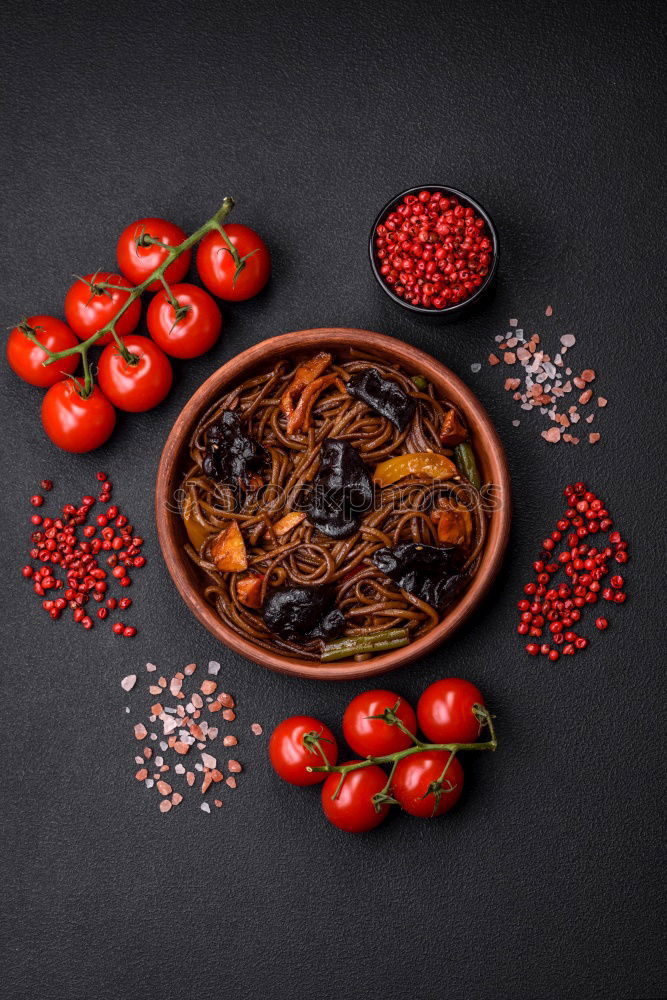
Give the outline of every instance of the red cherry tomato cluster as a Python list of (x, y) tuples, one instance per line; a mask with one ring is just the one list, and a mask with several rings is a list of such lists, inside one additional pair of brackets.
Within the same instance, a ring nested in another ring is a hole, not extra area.
[[(258, 234), (244, 225), (232, 224), (223, 228), (221, 220), (234, 203), (228, 199), (222, 210), (191, 237), (170, 221), (154, 217), (138, 219), (123, 230), (117, 244), (118, 272), (100, 271), (78, 278), (67, 293), (64, 305), (66, 323), (51, 316), (32, 316), (18, 324), (9, 335), (6, 350), (8, 362), (16, 374), (30, 384), (47, 389), (42, 406), (42, 423), (47, 434), (58, 447), (71, 452), (85, 452), (98, 447), (110, 437), (116, 422), (116, 409), (135, 413), (151, 409), (163, 401), (172, 386), (173, 374), (169, 356), (182, 359), (194, 358), (208, 351), (218, 340), (222, 326), (221, 310), (210, 292), (227, 301), (247, 300), (258, 293), (268, 281), (271, 266), (268, 248)], [(191, 264), (192, 248), (198, 241), (197, 270), (207, 290), (184, 281)], [(146, 323), (150, 337), (136, 334), (141, 315), (141, 293), (156, 293), (147, 308)], [(97, 386), (87, 354), (92, 346), (104, 348), (97, 362)], [(83, 364), (83, 377), (75, 377), (80, 360)]]
[[(277, 774), (286, 781), (297, 786), (308, 786), (323, 782), (321, 798), (324, 814), (332, 824), (347, 832), (358, 833), (373, 829), (386, 818), (391, 804), (396, 804), (411, 815), (429, 819), (444, 814), (456, 804), (463, 790), (464, 771), (455, 753), (462, 749), (497, 749), (492, 718), (477, 687), (464, 679), (448, 678), (436, 682), (426, 689), (419, 700), (416, 714), (410, 704), (394, 692), (382, 689), (367, 691), (354, 698), (346, 708), (342, 723), (345, 740), (357, 757), (338, 765), (339, 750), (335, 736), (326, 725), (314, 717), (305, 715), (290, 717), (279, 724), (272, 734), (269, 745), (270, 761)], [(484, 725), (489, 729), (488, 742), (477, 742)], [(427, 742), (417, 736), (417, 723)]]
[[(555, 528), (542, 543), (542, 549), (533, 565), (536, 580), (527, 582), (523, 589), (524, 595), (518, 602), (520, 620), (517, 629), (518, 634), (527, 637), (526, 651), (533, 656), (540, 654), (555, 662), (563, 655), (575, 655), (589, 646), (589, 639), (575, 631), (587, 605), (596, 605), (600, 597), (611, 603), (621, 604), (626, 602), (625, 578), (610, 566), (611, 559), (622, 566), (629, 560), (628, 545), (618, 530), (612, 530), (614, 522), (603, 501), (582, 482), (566, 485), (564, 493), (568, 506)], [(595, 624), (601, 632), (609, 626), (606, 618), (598, 617)], [(562, 568), (568, 581), (557, 583), (554, 578)], [(610, 532), (605, 545), (602, 539), (604, 532)], [(611, 571), (612, 575), (606, 586), (605, 579)], [(562, 551), (556, 551), (562, 541)]]

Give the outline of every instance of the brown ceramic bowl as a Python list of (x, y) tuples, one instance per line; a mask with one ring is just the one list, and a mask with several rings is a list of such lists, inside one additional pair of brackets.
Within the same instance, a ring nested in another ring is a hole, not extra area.
[[(510, 524), (510, 484), (507, 464), (502, 445), (485, 411), (475, 396), (456, 375), (432, 357), (401, 341), (375, 332), (343, 328), (323, 328), (293, 332), (272, 338), (248, 349), (222, 366), (195, 393), (179, 415), (169, 435), (160, 460), (156, 486), (156, 515), (159, 541), (167, 567), (178, 590), (192, 612), (214, 637), (236, 652), (261, 665), (282, 673), (323, 680), (349, 680), (373, 676), (407, 664), (434, 650), (469, 618), (488, 590), (499, 568), (507, 543)], [(476, 453), (484, 481), (495, 485), (497, 502), (491, 515), (488, 536), (480, 567), (467, 590), (432, 631), (409, 645), (362, 662), (351, 660), (319, 665), (304, 659), (271, 653), (258, 647), (223, 623), (203, 596), (203, 574), (184, 551), (185, 531), (175, 502), (188, 458), (188, 441), (195, 426), (208, 407), (227, 390), (278, 358), (301, 355), (325, 349), (344, 357), (352, 346), (385, 361), (399, 363), (406, 371), (424, 375), (448, 398), (458, 405), (465, 415), (474, 439)]]

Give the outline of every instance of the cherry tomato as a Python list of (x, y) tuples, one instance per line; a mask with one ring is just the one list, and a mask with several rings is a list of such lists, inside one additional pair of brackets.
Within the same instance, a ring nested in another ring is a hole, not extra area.
[(396, 714), (411, 733), (416, 733), (416, 716), (411, 706), (398, 695), (390, 691), (379, 689), (365, 692), (355, 697), (348, 706), (343, 717), (343, 733), (348, 744), (357, 753), (365, 757), (372, 756), (381, 756), (405, 749), (412, 745), (412, 740), (397, 727), (382, 720), (369, 717), (382, 715), (385, 709), (396, 709)]
[(214, 231), (208, 234), (200, 243), (196, 258), (197, 268), (203, 282), (212, 293), (223, 299), (231, 301), (241, 301), (254, 297), (266, 284), (270, 275), (271, 266), (269, 250), (259, 235), (248, 227), (238, 224), (225, 225), (225, 232), (241, 258), (247, 257), (244, 267), (234, 282), (236, 267), (234, 259), (221, 235)]
[[(45, 352), (26, 337), (19, 325), (11, 330), (6, 344), (6, 354), (9, 365), (18, 376), (31, 385), (43, 388), (51, 386), (62, 380), (64, 374), (73, 374), (76, 370), (80, 357), (78, 353), (44, 367), (42, 363), (48, 357)], [(26, 319), (27, 325), (31, 327), (45, 347), (54, 352), (58, 352), (76, 346), (78, 342), (71, 329), (59, 319), (43, 315), (37, 315)]]
[(278, 775), (286, 781), (297, 786), (314, 785), (324, 780), (327, 775), (323, 772), (308, 772), (307, 767), (320, 766), (325, 762), (315, 746), (309, 747), (304, 744), (303, 738), (306, 733), (317, 733), (322, 741), (322, 747), (329, 763), (336, 764), (338, 757), (338, 747), (333, 733), (319, 720), (310, 716), (300, 715), (284, 719), (272, 733), (269, 743), (269, 755), (272, 766)]
[[(377, 812), (371, 799), (385, 787), (388, 775), (377, 765), (370, 766), (347, 773), (337, 795), (333, 797), (339, 784), (341, 775), (335, 772), (328, 775), (322, 789), (322, 804), (324, 812), (329, 821), (340, 829), (352, 833), (366, 832), (377, 826), (385, 819), (389, 809), (389, 804), (382, 804)], [(356, 761), (347, 761), (346, 763), (359, 763)]]
[[(109, 322), (128, 299), (130, 293), (113, 289), (99, 289), (100, 283), (107, 282), (113, 285), (131, 289), (131, 283), (120, 274), (108, 272), (96, 272), (98, 273), (85, 275), (83, 279), (77, 279), (69, 290), (65, 299), (64, 310), (67, 321), (80, 340), (86, 340)], [(132, 333), (138, 324), (141, 312), (141, 302), (137, 298), (123, 314), (116, 325), (116, 331), (121, 337)], [(113, 341), (110, 332), (95, 343), (101, 347)]]
[[(149, 236), (170, 247), (176, 247), (186, 239), (186, 233), (178, 226), (162, 218), (148, 217), (139, 219), (127, 226), (120, 235), (117, 245), (117, 259), (121, 272), (135, 285), (140, 285), (166, 258), (168, 250), (163, 247), (154, 245), (138, 246), (135, 240), (140, 240), (142, 236)], [(191, 253), (188, 249), (166, 269), (165, 278), (169, 284), (181, 281), (188, 271), (191, 260)], [(148, 285), (148, 291), (154, 291), (162, 287), (160, 280), (156, 279)]]
[(485, 706), (484, 699), (478, 688), (468, 681), (458, 678), (446, 678), (433, 683), (423, 693), (417, 705), (417, 714), (420, 728), (429, 740), (436, 743), (456, 743), (473, 742), (479, 737), (481, 726), (472, 709), (475, 703)]
[(462, 794), (464, 774), (463, 768), (455, 756), (447, 768), (439, 796), (433, 791), (429, 793), (429, 787), (439, 780), (450, 757), (450, 753), (446, 751), (423, 751), (401, 759), (396, 766), (392, 781), (391, 792), (403, 810), (415, 816), (428, 818), (444, 814), (454, 806)]
[(42, 421), (45, 431), (54, 444), (68, 452), (81, 453), (95, 449), (104, 443), (110, 436), (115, 426), (116, 416), (114, 408), (97, 386), (93, 387), (91, 395), (86, 399), (82, 398), (73, 380), (67, 379), (55, 384), (48, 390), (43, 399), (41, 413)]
[(222, 318), (219, 307), (213, 298), (205, 291), (197, 286), (186, 283), (173, 285), (171, 291), (179, 306), (188, 309), (181, 318), (177, 318), (175, 309), (169, 300), (164, 289), (156, 294), (149, 306), (147, 314), (147, 327), (154, 341), (169, 355), (182, 359), (196, 357), (208, 351), (216, 342), (221, 332)]
[(140, 412), (156, 407), (166, 396), (172, 386), (173, 376), (170, 362), (161, 349), (150, 338), (134, 335), (124, 338), (125, 345), (132, 355), (139, 359), (137, 363), (131, 363), (124, 360), (115, 343), (106, 347), (99, 359), (98, 368), (98, 380), (101, 389), (114, 405), (123, 411)]

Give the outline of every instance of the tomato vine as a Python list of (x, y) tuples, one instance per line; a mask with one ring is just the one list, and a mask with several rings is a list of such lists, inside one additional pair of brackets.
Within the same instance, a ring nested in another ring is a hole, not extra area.
[[(250, 254), (242, 258), (222, 227), (224, 221), (234, 207), (234, 199), (226, 196), (217, 212), (198, 229), (177, 246), (169, 246), (143, 232), (138, 233), (135, 239), (136, 246), (159, 246), (168, 251), (161, 264), (138, 285), (120, 289), (130, 293), (111, 320), (89, 337), (74, 346), (58, 351), (51, 351), (40, 342), (36, 329), (30, 326), (27, 320), (23, 320), (18, 327), (29, 340), (44, 351), (47, 356), (42, 363), (44, 367), (77, 354), (81, 356), (83, 371), (83, 385), (73, 376), (68, 376), (76, 382), (78, 391), (82, 398), (87, 399), (93, 391), (93, 374), (88, 355), (89, 349), (109, 335), (113, 338), (123, 359), (130, 364), (136, 364), (139, 360), (127, 348), (122, 337), (117, 332), (116, 327), (120, 319), (140, 296), (157, 280), (161, 283), (170, 301), (174, 301), (173, 294), (165, 276), (168, 267), (184, 253), (189, 250), (211, 232), (218, 231), (234, 261), (237, 276), (241, 273)], [(96, 282), (92, 291), (97, 293), (117, 288), (113, 283)]]
[(400, 702), (392, 709), (388, 708), (380, 715), (370, 717), (380, 719), (388, 725), (397, 727), (413, 742), (411, 747), (382, 756), (369, 756), (363, 760), (341, 765), (330, 764), (317, 732), (306, 733), (303, 738), (303, 744), (309, 748), (316, 748), (324, 763), (319, 766), (310, 766), (305, 769), (310, 772), (336, 773), (341, 776), (332, 798), (337, 797), (347, 774), (357, 770), (377, 765), (391, 765), (386, 785), (372, 799), (375, 810), (379, 812), (385, 804), (399, 804), (390, 794), (392, 781), (396, 766), (400, 760), (415, 754), (426, 751), (449, 752), (449, 757), (441, 773), (435, 781), (430, 784), (425, 795), (434, 794), (436, 809), (442, 795), (452, 791), (455, 787), (448, 781), (447, 773), (453, 759), (460, 750), (496, 751), (497, 747), (497, 739), (493, 722), (493, 717), (486, 707), (477, 703), (472, 706), (472, 711), (481, 727), (487, 727), (489, 739), (485, 742), (437, 743), (423, 742), (405, 726), (396, 713)]

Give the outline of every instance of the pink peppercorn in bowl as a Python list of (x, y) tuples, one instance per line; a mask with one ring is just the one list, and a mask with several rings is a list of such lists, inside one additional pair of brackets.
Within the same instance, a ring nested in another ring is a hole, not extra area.
[(369, 254), (372, 271), (383, 291), (395, 302), (414, 313), (430, 318), (447, 321), (459, 318), (477, 305), (489, 290), (496, 276), (499, 253), (499, 243), (496, 229), (488, 213), (479, 203), (463, 192), (441, 185), (424, 185), (409, 189), (392, 198), (379, 212), (372, 227), (369, 242)]

